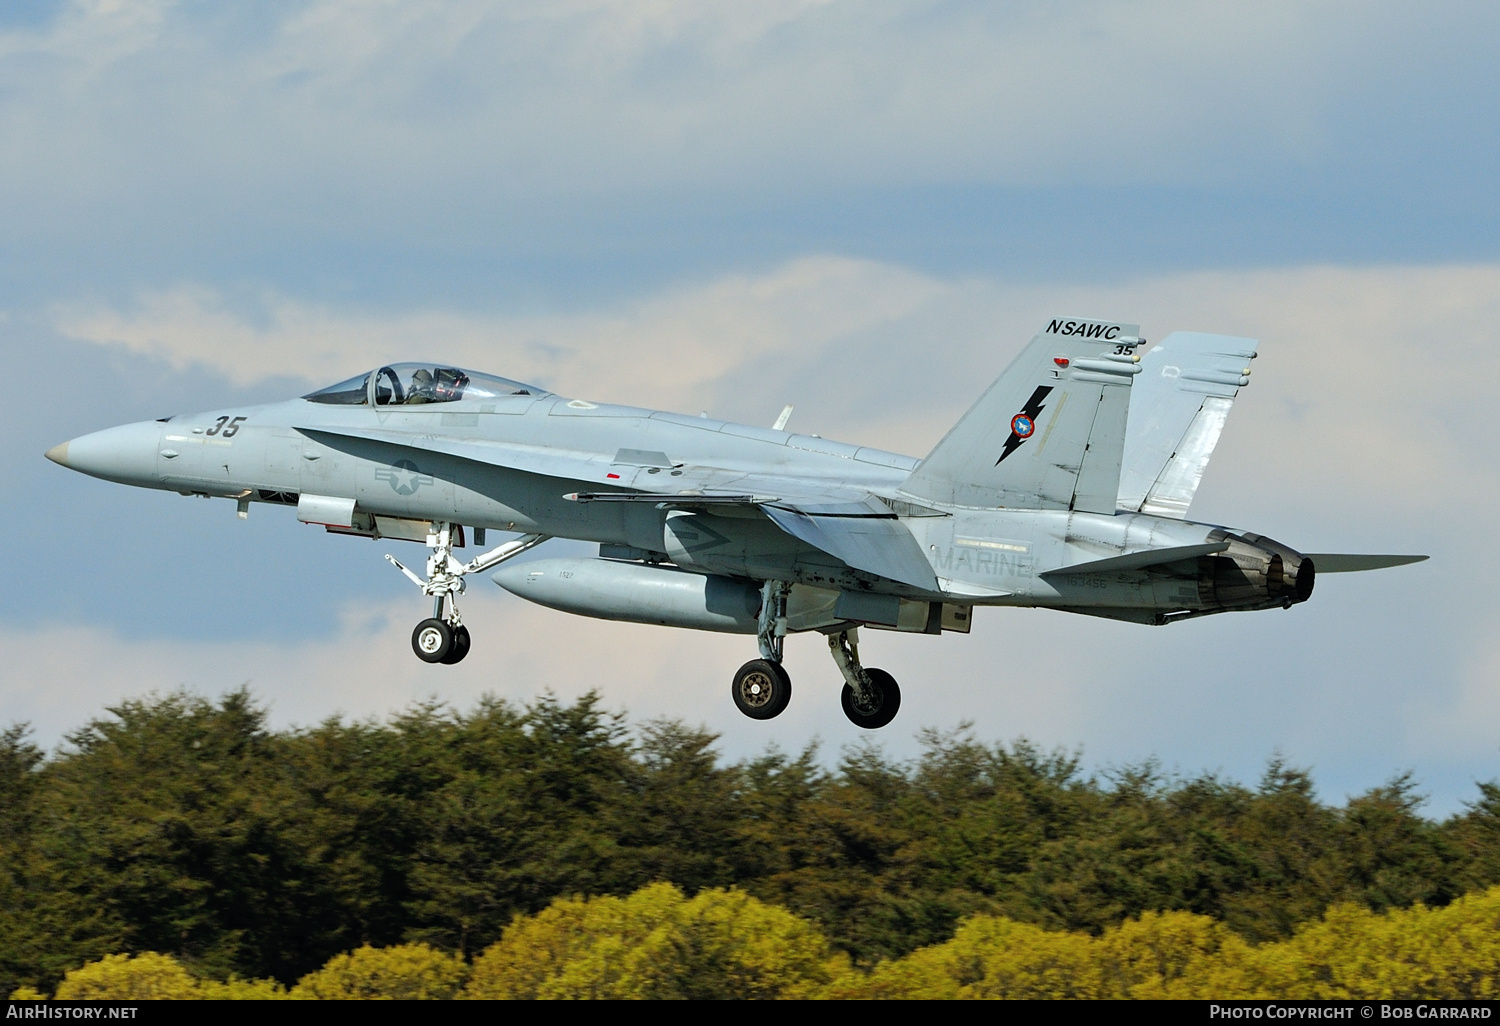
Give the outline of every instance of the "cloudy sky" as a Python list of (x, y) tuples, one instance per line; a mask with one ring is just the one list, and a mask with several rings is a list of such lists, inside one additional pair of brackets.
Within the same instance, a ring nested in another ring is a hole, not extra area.
[(1468, 3), (853, 2), (291, 0), (195, 4), (148, 0), (13, 0), (0, 6), (0, 345), (9, 381), (0, 413), (3, 460), (0, 721), (29, 720), (49, 745), (117, 698), (181, 686), (213, 695), (247, 681), (281, 724), (386, 713), (433, 694), (463, 707), (486, 690), (518, 700), (599, 688), (611, 708), (709, 725), (730, 758), (821, 739), (831, 758), (858, 734), (838, 713), (836, 672), (817, 636), (788, 642), (796, 700), (774, 723), (745, 721), (729, 704), (728, 675), (754, 651), (750, 640), (587, 621), (536, 608), (476, 581), (465, 606), (476, 649), (459, 668), (418, 664), (407, 641), (423, 602), (379, 557), (391, 544), (328, 537), (271, 508), (238, 522), (229, 503), (134, 491), (68, 473), (40, 457), (55, 442), (116, 423), (297, 394), (398, 357), (447, 359), (576, 395), (769, 424), (788, 401), (799, 429), (922, 455), (1049, 316), (1084, 315), (1140, 322), (1150, 339), (1180, 328), (1257, 336), (1262, 352), (1192, 509), (1196, 518), (1265, 533), (1304, 551), (1430, 551), (1431, 562), (1377, 574), (1325, 577), (1306, 606), (1149, 628), (1039, 611), (984, 610), (971, 637), (866, 637), (864, 655), (903, 681), (904, 710), (880, 738), (894, 755), (914, 754), (918, 729), (972, 722), (979, 736), (1079, 749), (1096, 770), (1158, 757), (1167, 769), (1254, 781), (1273, 752), (1311, 769), (1332, 802), (1413, 769), (1438, 816), (1456, 810), (1500, 770), (1500, 564), (1491, 527), (1500, 498), (1493, 385), (1500, 377), (1499, 8)]

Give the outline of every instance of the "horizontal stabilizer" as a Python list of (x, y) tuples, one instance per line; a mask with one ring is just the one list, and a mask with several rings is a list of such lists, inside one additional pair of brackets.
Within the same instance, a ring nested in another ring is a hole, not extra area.
[(1224, 551), (1230, 547), (1228, 542), (1217, 542), (1146, 550), (1073, 565), (1043, 572), (1041, 577), (1136, 570), (1198, 557)]
[(764, 505), (761, 510), (783, 531), (820, 550), (836, 557), (853, 568), (928, 591), (939, 591), (936, 575), (910, 531), (887, 511), (882, 515), (861, 504), (844, 504), (837, 508), (831, 505), (805, 511), (784, 505)]
[(1428, 555), (1358, 554), (1335, 554), (1325, 553), (1313, 554), (1309, 553), (1304, 556), (1312, 561), (1317, 574), (1366, 571), (1416, 563), (1428, 559)]

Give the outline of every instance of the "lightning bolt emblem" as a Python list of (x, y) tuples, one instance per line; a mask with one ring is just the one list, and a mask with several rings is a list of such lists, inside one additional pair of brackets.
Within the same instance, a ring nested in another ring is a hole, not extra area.
[(1007, 458), (1027, 439), (1034, 433), (1036, 419), (1045, 408), (1044, 401), (1053, 389), (1052, 386), (1038, 386), (1027, 401), (1022, 410), (1013, 417), (1011, 423), (1011, 432), (995, 465), (997, 466)]

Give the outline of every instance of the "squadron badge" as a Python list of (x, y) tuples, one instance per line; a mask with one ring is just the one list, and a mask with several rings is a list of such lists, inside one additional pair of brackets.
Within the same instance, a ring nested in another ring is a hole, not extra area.
[(1045, 407), (1043, 402), (1053, 389), (1049, 386), (1038, 386), (1027, 401), (1022, 410), (1013, 417), (1010, 423), (1011, 433), (1004, 446), (1002, 453), (996, 461), (996, 467), (1013, 453), (1018, 447), (1034, 433), (1036, 419)]

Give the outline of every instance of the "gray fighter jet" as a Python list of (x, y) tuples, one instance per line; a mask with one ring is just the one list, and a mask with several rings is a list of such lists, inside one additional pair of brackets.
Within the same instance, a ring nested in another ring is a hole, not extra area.
[[(492, 570), (497, 585), (534, 603), (588, 616), (757, 636), (760, 653), (733, 677), (732, 699), (746, 716), (768, 720), (786, 709), (792, 686), (781, 659), (787, 633), (824, 633), (843, 680), (842, 709), (854, 724), (875, 729), (892, 721), (901, 700), (896, 680), (859, 660), (858, 627), (928, 634), (970, 631), (975, 606), (1037, 606), (1158, 626), (1223, 611), (1288, 608), (1311, 597), (1315, 573), (1367, 570), (1424, 560), (1416, 555), (1304, 554), (1261, 535), (1187, 520), (1185, 516), (1236, 395), (1249, 381), (1254, 339), (1176, 332), (1146, 353), (1136, 325), (1085, 319), (1052, 319), (924, 460), (785, 431), (789, 406), (772, 429), (569, 398), (511, 380), (443, 364), (388, 365), (294, 400), (123, 425), (61, 443), (46, 454), (53, 462), (109, 481), (234, 500), (243, 519), (254, 502), (295, 507), (299, 519), (337, 534), (416, 541), (429, 549), (424, 576), (386, 556), (434, 605), (412, 634), (413, 650), (428, 663), (456, 663), (468, 654), (471, 638), (456, 605), (468, 576)], [(599, 543), (599, 557), (508, 561), (553, 536)], [(517, 535), (467, 560), (456, 554), (470, 541), (483, 550), (487, 531)]]

